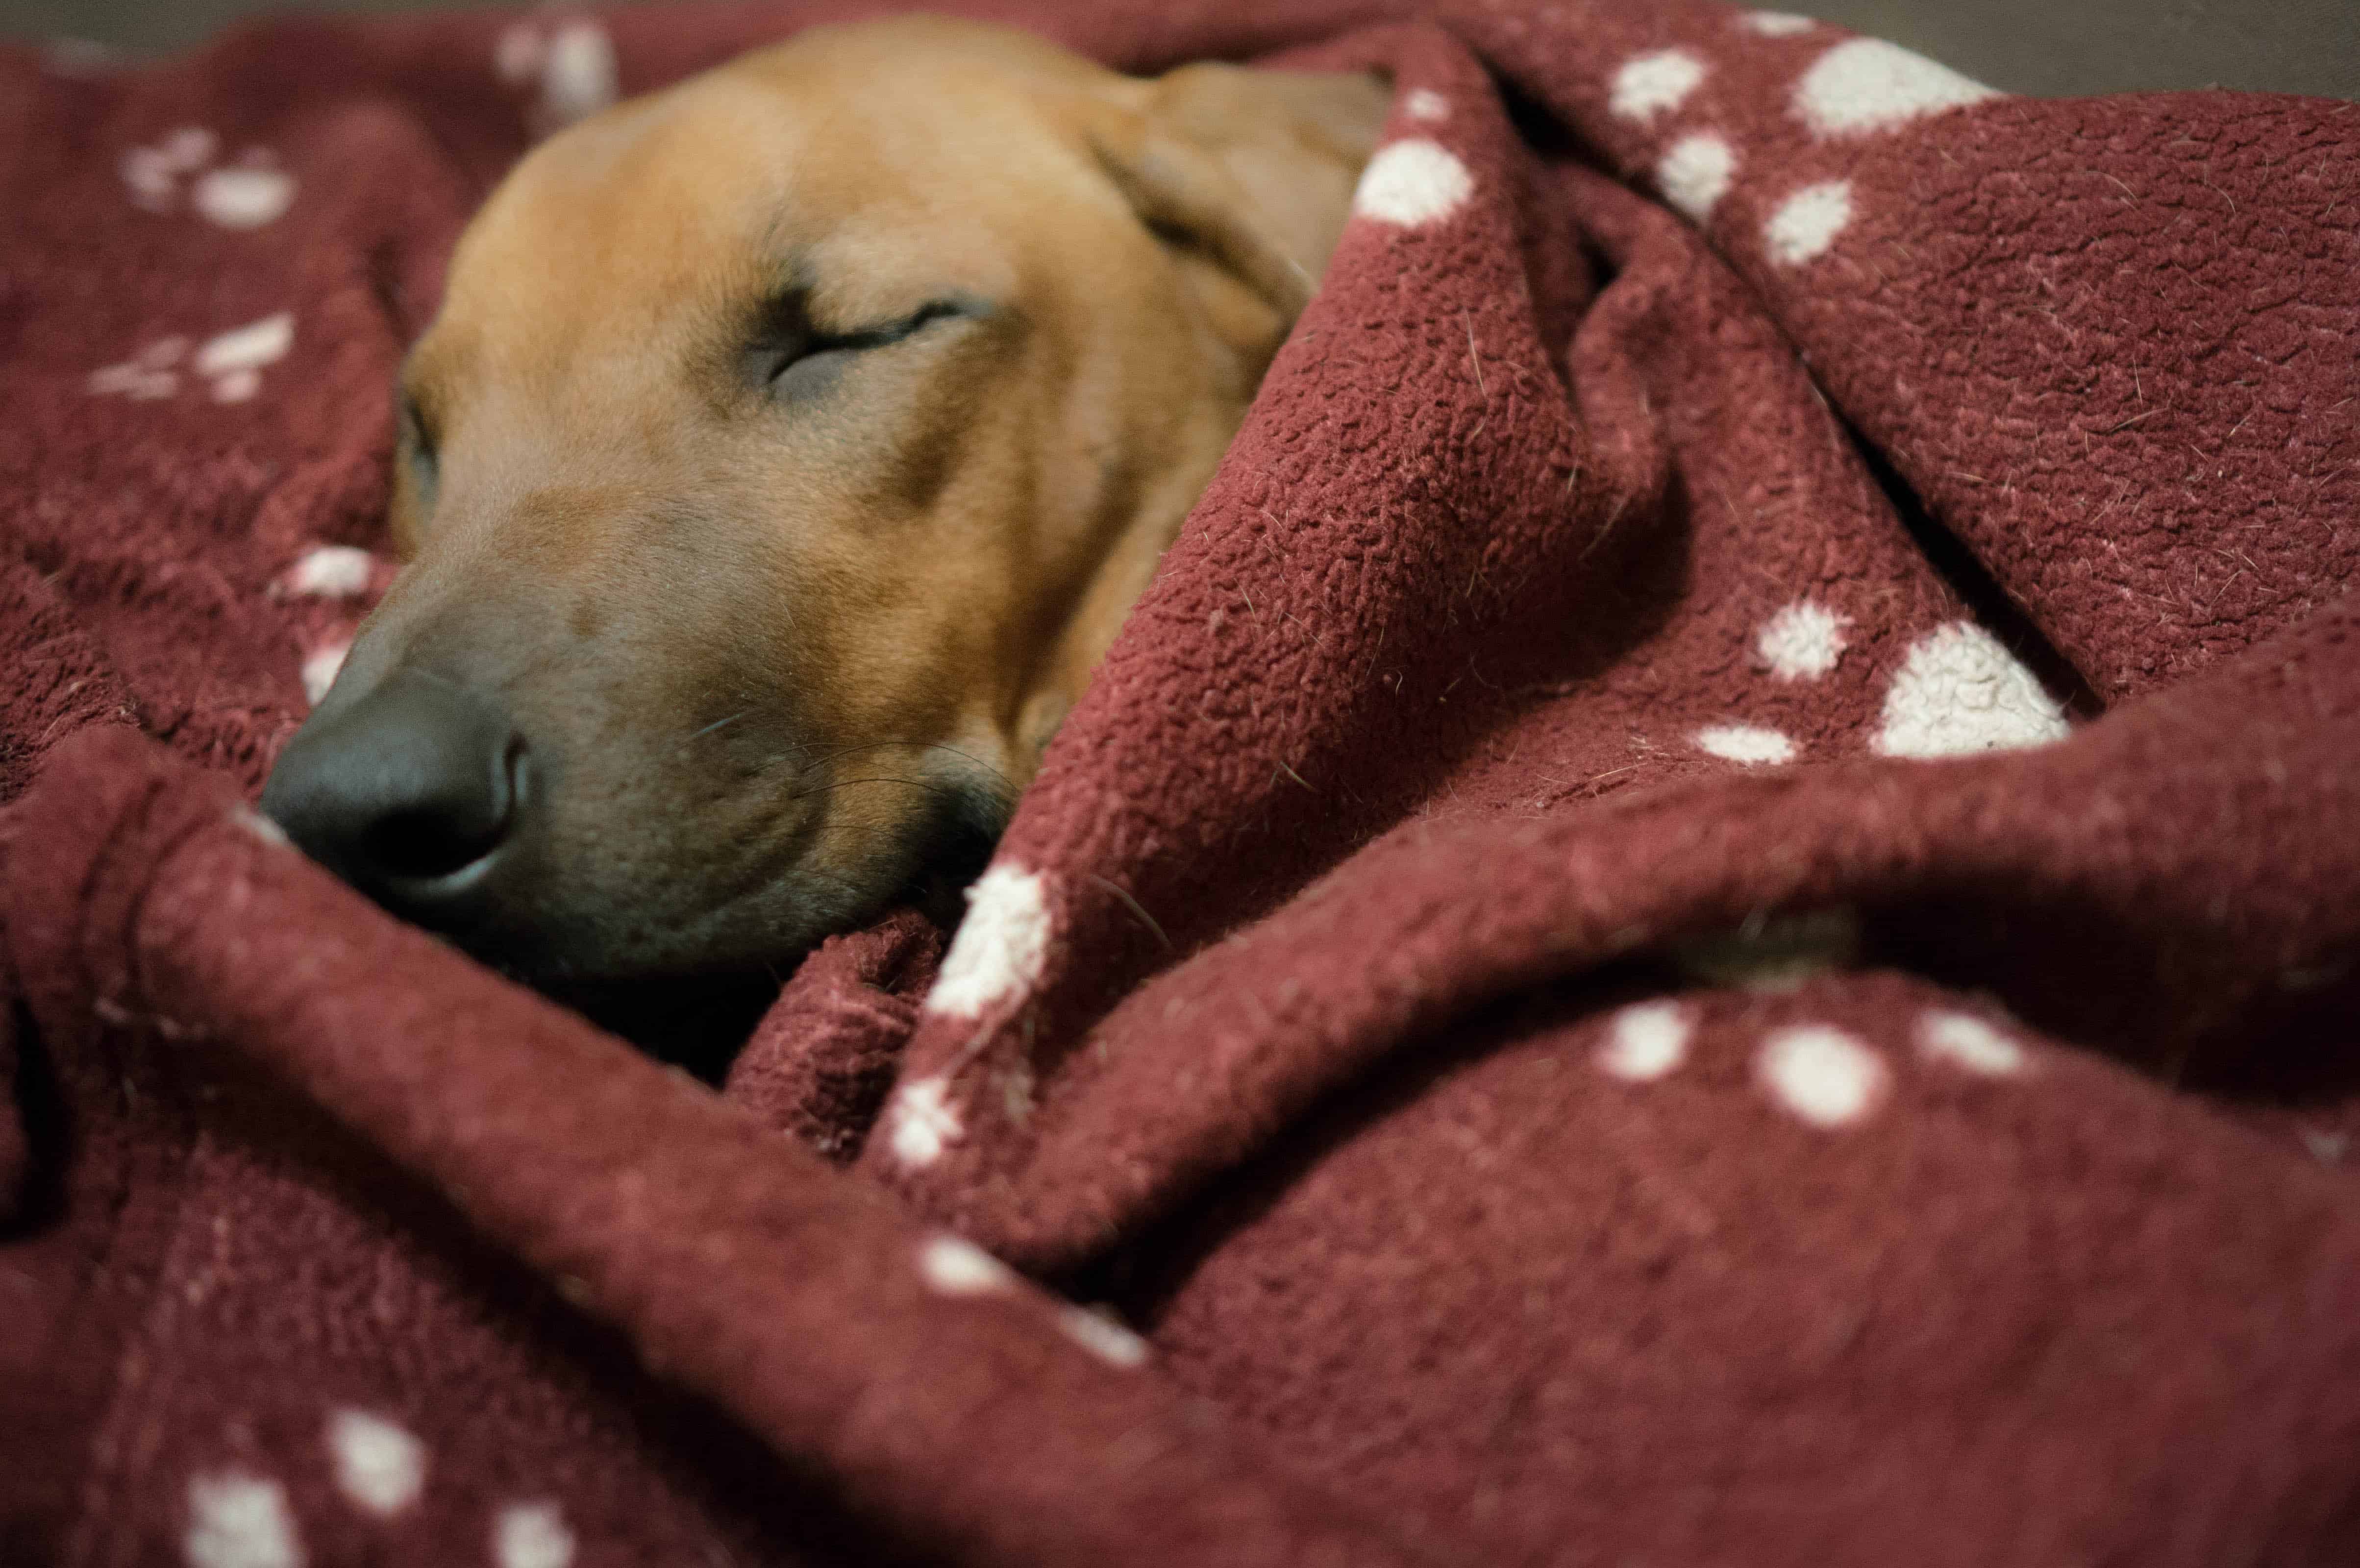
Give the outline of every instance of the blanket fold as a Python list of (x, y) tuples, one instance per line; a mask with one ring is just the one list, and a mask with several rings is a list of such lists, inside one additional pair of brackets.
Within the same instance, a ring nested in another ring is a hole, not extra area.
[[(193, 779), (127, 732), (108, 728), (74, 743), (18, 811), (8, 873), (13, 908), (36, 888), (79, 886), (92, 919), (12, 933), (21, 964), (80, 982), (57, 1011), (34, 1004), (51, 1040), (96, 1024), (142, 1029), (176, 1052), (223, 1041), (276, 1072), (368, 1144), (432, 1182), (488, 1235), (557, 1283), (561, 1295), (625, 1329), (640, 1367), (714, 1399), (781, 1452), (830, 1453), (846, 1503), (878, 1519), (888, 1539), (1006, 1564), (1131, 1562), (1304, 1563), (1414, 1560), (1249, 1462), (1251, 1448), (1141, 1367), (1146, 1347), (1120, 1323), (1044, 1301), (970, 1243), (922, 1232), (870, 1185), (844, 1176), (687, 1080), (475, 968), (426, 936), (367, 917), (357, 897), (307, 864), (215, 779)], [(306, 917), (257, 932), (241, 919), (256, 904)]]
[(606, 103), (860, 4), (755, 4), (261, 26), (153, 68), (0, 50), (12, 234), (0, 246), (0, 1562), (119, 1564), (924, 1563), (2346, 1563), (2360, 1558), (2360, 121), (2337, 103), (2216, 93), (2029, 103), (1806, 17), (1680, 1), (980, 6), (1136, 71), (1215, 55), (1387, 73), (1395, 102), (1331, 267), (1217, 477), (1045, 761), (951, 941), (912, 912), (824, 943), (790, 979), (718, 1088), (666, 1067), (380, 913), (293, 854), (248, 803), (395, 563), (382, 537), (390, 377), (467, 211), (530, 139)]

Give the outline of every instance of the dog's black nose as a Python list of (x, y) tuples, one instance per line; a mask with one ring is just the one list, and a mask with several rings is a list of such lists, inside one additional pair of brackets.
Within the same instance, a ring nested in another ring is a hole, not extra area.
[(355, 701), (315, 714), (289, 743), (266, 785), (261, 807), (308, 855), (373, 897), (403, 913), (427, 919), (464, 903), (513, 836), (529, 789), (528, 759), (522, 739), (493, 700), (423, 671), (397, 670)]

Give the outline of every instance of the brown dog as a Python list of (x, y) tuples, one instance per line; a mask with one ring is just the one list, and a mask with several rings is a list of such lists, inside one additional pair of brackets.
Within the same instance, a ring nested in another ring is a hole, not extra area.
[(1016, 31), (914, 17), (814, 31), (573, 127), (522, 160), (462, 238), (441, 312), (405, 367), (393, 532), (413, 561), (356, 640), (337, 682), (279, 760), (263, 803), (307, 851), (384, 903), (546, 986), (772, 964), (924, 887), (971, 873), (1208, 476), (1327, 260), (1387, 106), (1376, 80), (1190, 66), (1152, 82), (1118, 76)]

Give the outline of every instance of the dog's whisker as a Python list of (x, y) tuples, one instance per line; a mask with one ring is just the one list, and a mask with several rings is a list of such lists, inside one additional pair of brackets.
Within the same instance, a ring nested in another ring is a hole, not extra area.
[[(807, 772), (815, 768), (857, 753), (891, 747), (942, 752), (968, 763), (987, 775), (1011, 797), (1016, 791), (1013, 782), (1001, 769), (970, 753), (943, 743), (885, 739), (842, 746), (817, 756), (793, 759), (799, 772)], [(773, 761), (792, 757), (792, 752), (781, 752)]]
[(825, 794), (858, 784), (888, 783), (902, 785), (948, 798), (956, 799), (959, 791), (933, 781), (888, 776), (873, 776), (863, 778), (830, 781), (825, 786), (789, 796), (788, 800), (801, 800), (814, 794)]
[(754, 709), (748, 708), (706, 725), (695, 732), (689, 737), (692, 741), (702, 738), (742, 719), (753, 713)]
[(1013, 781), (1000, 769), (968, 752), (939, 743), (923, 743), (926, 749), (942, 751), (969, 763), (980, 769), (1012, 795), (1015, 791)]

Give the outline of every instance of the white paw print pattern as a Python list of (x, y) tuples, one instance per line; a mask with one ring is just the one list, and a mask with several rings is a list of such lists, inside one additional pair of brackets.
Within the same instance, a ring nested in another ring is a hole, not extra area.
[(1775, 679), (1786, 682), (1818, 680), (1833, 671), (1848, 645), (1849, 619), (1808, 598), (1792, 603), (1776, 613), (1762, 626), (1755, 642), (1756, 654)]
[(1878, 754), (1894, 757), (1935, 758), (2040, 746), (2065, 739), (2070, 728), (2060, 705), (1992, 634), (1971, 622), (1958, 621), (1939, 627), (1915, 642), (1887, 691), (1881, 728), (1872, 746)]
[[(187, 1485), (181, 1551), (187, 1568), (305, 1568), (309, 1557), (285, 1486), (243, 1467), (197, 1473)], [(395, 1520), (416, 1505), (430, 1479), (430, 1456), (424, 1442), (401, 1425), (375, 1412), (346, 1406), (331, 1411), (323, 1430), (323, 1446), (337, 1492), (355, 1508), (378, 1521)], [(486, 1559), (493, 1568), (571, 1568), (577, 1543), (560, 1504), (542, 1497), (506, 1503), (494, 1509), (486, 1537)]]
[(1950, 1011), (1929, 1011), (1919, 1018), (1917, 1038), (1921, 1055), (1929, 1062), (1941, 1062), (1972, 1074), (1993, 1077), (2013, 1077), (2029, 1071), (2031, 1058), (2021, 1044), (1993, 1025), (1971, 1014)]
[[(1851, 37), (1820, 50), (1797, 77), (1787, 106), (1817, 141), (1856, 140), (2000, 96), (1995, 91), (1921, 56), (1882, 40)], [(1764, 256), (1780, 267), (1799, 268), (1830, 253), (1856, 218), (1856, 195), (1849, 180), (1806, 180), (1774, 199), (1756, 235)], [(1608, 108), (1614, 116), (1651, 131), (1676, 128), (1713, 67), (1697, 49), (1677, 47), (1648, 50), (1625, 59), (1610, 78)], [(1653, 180), (1667, 203), (1699, 226), (1710, 223), (1746, 161), (1737, 137), (1714, 128), (1689, 126), (1651, 158)], [(1811, 17), (1756, 9), (1735, 16), (1735, 45), (1804, 38), (1820, 27)]]
[(569, 1568), (576, 1551), (576, 1541), (558, 1505), (546, 1499), (511, 1504), (502, 1508), (496, 1517), (492, 1532), (493, 1560), (497, 1568)]
[(186, 1501), (189, 1522), (182, 1539), (184, 1559), (191, 1568), (302, 1568), (306, 1558), (283, 1486), (274, 1480), (235, 1470), (192, 1476), (188, 1486)]
[[(271, 584), (269, 592), (275, 599), (316, 599), (332, 603), (368, 597), (377, 574), (378, 560), (365, 550), (344, 545), (322, 545), (309, 550)], [(300, 665), (300, 677), (309, 703), (316, 708), (333, 684), (350, 650), (349, 635), (340, 635), (316, 645)]]
[(960, 1237), (938, 1236), (925, 1243), (920, 1253), (920, 1273), (930, 1288), (942, 1294), (956, 1297), (1000, 1294), (1014, 1290), (1018, 1279), (1012, 1270), (985, 1250)]
[(1358, 216), (1406, 229), (1425, 227), (1444, 221), (1466, 203), (1475, 189), (1471, 174), (1455, 154), (1433, 139), (1415, 137), (1395, 141), (1382, 148), (1366, 166), (1354, 193), (1353, 212)]
[(241, 802), (232, 807), (228, 814), (230, 822), (271, 849), (289, 849), (292, 847), (291, 841), (281, 828), (274, 822)]
[[(1752, 1061), (1754, 1085), (1772, 1106), (1808, 1127), (1827, 1132), (1866, 1124), (1892, 1099), (1896, 1077), (1884, 1052), (1855, 1030), (1815, 1021), (1770, 1029), (1755, 1043)], [(1688, 1062), (1696, 1027), (1689, 1010), (1678, 1002), (1661, 1000), (1625, 1006), (1610, 1018), (1592, 1062), (1606, 1075), (1635, 1086), (1668, 1079)], [(2032, 1053), (2007, 1031), (1985, 1019), (1956, 1009), (1930, 1008), (1918, 1015), (1914, 1027), (1918, 1056), (1929, 1070), (1997, 1081), (2027, 1078), (2032, 1074)]]
[[(2071, 728), (2060, 706), (1994, 635), (1970, 621), (1953, 621), (1916, 638), (1888, 684), (1872, 751), (1888, 757), (1935, 758), (2040, 746), (2065, 739)], [(1849, 645), (1850, 619), (1812, 600), (1802, 598), (1780, 609), (1758, 629), (1754, 651), (1775, 681), (1791, 683), (1820, 680), (1836, 670)], [(1800, 750), (1784, 733), (1767, 726), (1739, 723), (1705, 726), (1689, 738), (1708, 755), (1748, 766), (1769, 766), (1794, 761)]]
[(326, 545), (309, 550), (283, 577), (283, 592), (290, 596), (339, 600), (357, 597), (366, 593), (376, 568), (376, 558), (367, 551), (352, 546)]
[(247, 231), (274, 222), (290, 208), (299, 189), (295, 178), (279, 166), (276, 155), (265, 147), (245, 148), (235, 163), (211, 168), (221, 145), (214, 132), (201, 126), (187, 126), (170, 133), (154, 146), (135, 147), (122, 156), (118, 169), (135, 206), (158, 214), (175, 210), (184, 193), (192, 211), (221, 228)]
[[(1046, 877), (1004, 862), (991, 866), (965, 894), (969, 906), (922, 1008), (928, 1016), (971, 1021), (1029, 996), (1046, 969), (1054, 929)], [(890, 1100), (885, 1116), (887, 1146), (898, 1163), (912, 1170), (931, 1165), (965, 1136), (965, 1115), (952, 1098), (949, 1073), (940, 1073), (906, 1082)], [(1021, 1117), (1020, 1099), (1029, 1104), (1029, 1086), (1021, 1072), (1009, 1081), (1012, 1115)]]
[(306, 656), (300, 669), (300, 679), (309, 703), (314, 708), (323, 700), (338, 677), (350, 651), (350, 641), (340, 639), (321, 646)]
[(1833, 1129), (1863, 1120), (1881, 1105), (1890, 1089), (1891, 1073), (1875, 1049), (1846, 1030), (1825, 1025), (1799, 1025), (1774, 1030), (1762, 1042), (1755, 1059), (1756, 1077), (1773, 1101), (1795, 1117), (1814, 1127)]
[(1881, 39), (1859, 37), (1837, 45), (1819, 57), (1797, 82), (1793, 102), (1794, 110), (1819, 137), (1845, 136), (1890, 130), (1913, 121), (2000, 96), (1995, 91), (1931, 60)]
[(936, 1162), (949, 1147), (964, 1138), (965, 1125), (959, 1107), (951, 1101), (947, 1079), (938, 1074), (912, 1081), (897, 1091), (887, 1110), (888, 1147), (897, 1162), (906, 1168), (923, 1168)]
[(1773, 261), (1789, 267), (1799, 267), (1828, 253), (1853, 219), (1853, 205), (1851, 182), (1845, 180), (1810, 183), (1794, 191), (1779, 203), (1764, 226), (1765, 249)]
[(1630, 1005), (1619, 1010), (1610, 1021), (1607, 1039), (1595, 1054), (1599, 1068), (1611, 1075), (1633, 1083), (1653, 1082), (1677, 1070), (1685, 1060), (1694, 1028), (1687, 1008), (1675, 1001), (1658, 1001)]
[(281, 311), (215, 336), (199, 347), (191, 365), (197, 375), (209, 380), (215, 401), (234, 402), (250, 399), (260, 389), (262, 370), (285, 357), (293, 343), (294, 324), (291, 313)]
[(1655, 169), (1655, 182), (1668, 201), (1693, 223), (1703, 223), (1732, 184), (1736, 164), (1736, 151), (1724, 137), (1709, 133), (1698, 133), (1683, 137), (1667, 150)]
[(280, 311), (210, 337), (190, 355), (190, 339), (172, 335), (147, 344), (130, 359), (93, 371), (85, 385), (93, 396), (119, 395), (138, 402), (173, 397), (180, 389), (185, 358), (186, 372), (206, 387), (213, 402), (235, 403), (251, 399), (262, 387), (262, 371), (286, 356), (295, 340), (292, 313)]
[[(1054, 929), (1046, 876), (1002, 862), (975, 880), (967, 894), (967, 909), (922, 1007), (930, 1017), (971, 1021), (1025, 1001), (1046, 970)], [(992, 1035), (989, 1025), (952, 1067), (901, 1084), (885, 1107), (885, 1146), (898, 1163), (914, 1170), (933, 1163), (968, 1132), (965, 1111), (951, 1097), (951, 1077)], [(999, 1081), (1011, 1121), (1022, 1122), (1032, 1109), (1032, 1070), (1019, 1062)]]
[(1145, 1339), (1109, 1316), (1080, 1305), (1067, 1305), (1059, 1311), (1056, 1321), (1058, 1328), (1081, 1347), (1114, 1367), (1130, 1368), (1144, 1364), (1150, 1350)]
[(428, 1455), (425, 1444), (404, 1428), (385, 1417), (353, 1407), (333, 1411), (327, 1426), (327, 1440), (338, 1488), (346, 1498), (369, 1514), (388, 1519), (407, 1510), (421, 1493), (425, 1483)]
[(175, 335), (152, 342), (128, 360), (93, 371), (86, 384), (93, 396), (119, 395), (138, 402), (175, 397), (180, 385), (178, 368), (190, 345), (188, 338)]
[[(1382, 147), (1365, 166), (1355, 189), (1351, 209), (1353, 216), (1404, 230), (1424, 228), (1444, 222), (1463, 208), (1474, 193), (1477, 182), (1462, 159), (1441, 142), (1425, 135), (1399, 138)], [(1428, 88), (1415, 88), (1404, 94), (1399, 107), (1404, 118), (1420, 125), (1440, 125), (1452, 118), (1452, 103), (1445, 94)]]
[(1778, 730), (1765, 725), (1734, 724), (1706, 726), (1698, 730), (1692, 737), (1695, 746), (1711, 756), (1748, 767), (1779, 765), (1793, 761), (1799, 753), (1793, 741)]
[[(1762, 626), (1755, 638), (1755, 654), (1775, 680), (1787, 682), (1821, 679), (1836, 668), (1847, 645), (1848, 619), (1812, 600), (1803, 599), (1785, 606)], [(1709, 755), (1748, 767), (1775, 766), (1795, 761), (1801, 751), (1793, 740), (1776, 728), (1755, 724), (1732, 723), (1705, 726), (1693, 733), (1690, 742)]]
[(1688, 49), (1666, 49), (1634, 56), (1618, 69), (1610, 88), (1609, 109), (1618, 116), (1645, 124), (1680, 107), (1708, 74), (1706, 63)]
[(923, 1005), (927, 1012), (969, 1018), (1029, 990), (1040, 979), (1048, 957), (1051, 922), (1045, 878), (1016, 865), (993, 866), (966, 893), (969, 911), (959, 926), (937, 979)]
[(530, 117), (538, 135), (553, 133), (611, 106), (619, 97), (619, 67), (611, 38), (599, 23), (591, 18), (535, 16), (519, 20), (503, 30), (495, 44), (494, 65), (497, 74), (511, 86), (536, 93)]
[[(945, 1236), (930, 1238), (919, 1249), (917, 1266), (920, 1278), (936, 1294), (957, 1299), (1015, 1296), (1022, 1283), (1015, 1272), (987, 1252), (962, 1238)], [(1058, 1304), (1052, 1321), (1059, 1332), (1087, 1351), (1112, 1367), (1128, 1369), (1143, 1364), (1151, 1352), (1146, 1341), (1109, 1315), (1069, 1302)]]
[(135, 147), (124, 154), (117, 167), (134, 205), (149, 212), (168, 212), (179, 201), (182, 179), (212, 159), (218, 144), (214, 134), (202, 127), (184, 127), (167, 136), (154, 147)]

